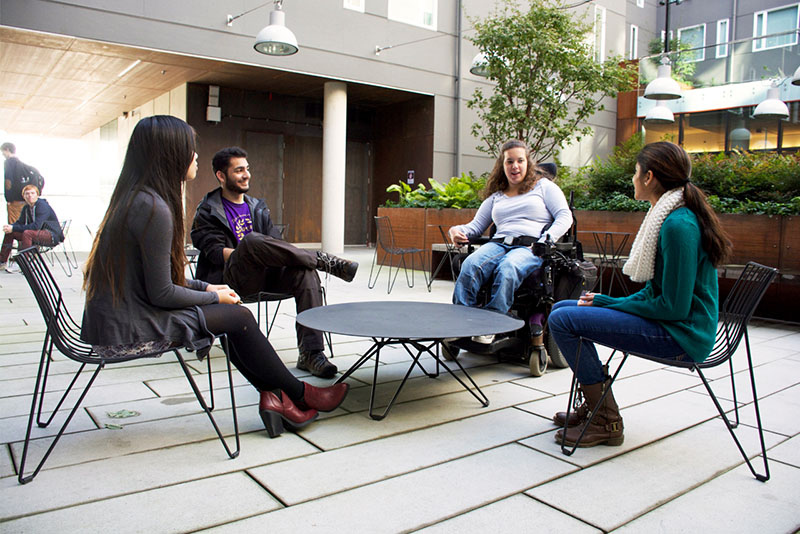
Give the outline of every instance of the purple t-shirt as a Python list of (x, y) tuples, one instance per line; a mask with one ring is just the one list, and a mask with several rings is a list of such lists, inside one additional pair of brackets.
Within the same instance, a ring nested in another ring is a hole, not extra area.
[(252, 218), (249, 207), (247, 203), (238, 204), (231, 202), (222, 197), (222, 203), (229, 225), (235, 236), (238, 243), (248, 234), (253, 230)]

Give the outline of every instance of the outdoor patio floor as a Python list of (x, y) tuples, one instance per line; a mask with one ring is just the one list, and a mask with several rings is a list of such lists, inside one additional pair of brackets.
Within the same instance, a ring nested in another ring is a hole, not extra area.
[[(624, 417), (626, 438), (623, 446), (581, 449), (568, 458), (555, 443), (551, 414), (565, 407), (571, 371), (551, 368), (542, 378), (530, 377), (527, 367), (467, 353), (459, 358), (492, 402), (485, 409), (446, 373), (433, 380), (415, 371), (386, 420), (373, 422), (367, 414), (372, 373), (371, 364), (348, 379), (352, 389), (343, 406), (301, 431), (269, 440), (256, 411), (258, 393), (236, 372), (235, 378), (242, 451), (238, 459), (228, 459), (205, 415), (201, 412), (174, 356), (105, 368), (37, 479), (21, 486), (15, 477), (44, 335), (43, 320), (22, 274), (0, 273), (0, 473), (0, 533), (39, 532), (372, 532), (796, 532), (800, 521), (800, 326), (754, 320), (749, 329), (772, 478), (764, 484), (753, 479), (696, 375), (631, 358), (614, 389)], [(418, 271), (415, 289), (407, 288), (401, 272), (392, 294), (386, 295), (386, 269), (374, 290), (366, 289), (373, 249), (348, 248), (343, 256), (361, 261), (357, 278), (349, 284), (332, 277), (328, 285), (328, 303), (374, 300), (450, 301), (452, 282), (435, 281), (429, 294)], [(330, 383), (293, 368), (297, 357), (293, 301), (284, 302), (270, 340), (294, 374), (317, 385)], [(742, 422), (739, 432), (746, 449), (754, 455), (759, 451), (742, 347), (735, 362)], [(376, 404), (384, 406), (408, 367), (409, 356), (401, 347), (383, 350)], [(222, 352), (212, 350), (218, 422), (226, 433), (232, 432)], [(343, 371), (372, 344), (365, 339), (334, 335), (335, 362)], [(81, 276), (67, 278), (57, 266), (53, 269), (74, 317), (82, 317)], [(49, 387), (62, 392), (77, 364), (55, 353)], [(63, 418), (46, 429), (35, 428), (30, 463), (39, 459)], [(725, 368), (708, 372), (728, 408), (732, 407)], [(191, 356), (187, 360), (207, 389), (206, 366)], [(119, 420), (108, 415), (125, 409), (141, 413)], [(760, 456), (754, 466), (764, 469)]]

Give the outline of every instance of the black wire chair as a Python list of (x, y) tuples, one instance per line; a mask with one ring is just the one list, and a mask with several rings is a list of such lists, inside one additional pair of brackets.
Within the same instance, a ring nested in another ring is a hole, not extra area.
[[(617, 352), (622, 352), (623, 356), (598, 404), (600, 407), (630, 354), (668, 366), (688, 369), (697, 372), (736, 445), (754, 477), (763, 483), (769, 479), (768, 461), (759, 407), (747, 326), (769, 285), (779, 272), (775, 269), (750, 261), (741, 273), (721, 307), (715, 345), (707, 359), (703, 362), (679, 361), (664, 359), (644, 354), (620, 351), (612, 346), (603, 344), (586, 337), (581, 339), (614, 349), (606, 365), (610, 364), (611, 360)], [(732, 358), (744, 338), (754, 408), (764, 465), (764, 474), (757, 473), (734, 431), (739, 426), (739, 406), (737, 400)], [(735, 419), (732, 423), (718, 400), (702, 370), (726, 363), (729, 364)], [(587, 423), (572, 448), (568, 448), (565, 443), (566, 424), (562, 433), (561, 448), (564, 455), (572, 455), (580, 443), (587, 427)], [(577, 378), (574, 373), (567, 408), (567, 419), (576, 399)], [(580, 363), (580, 349), (576, 357), (576, 369)], [(597, 411), (593, 409), (589, 416), (590, 423)]]
[[(74, 320), (66, 306), (59, 287), (36, 246), (22, 251), (15, 257), (35, 297), (45, 322), (46, 330), (37, 377), (32, 397), (31, 408), (17, 477), (21, 485), (30, 482), (40, 471), (77, 411), (101, 369), (107, 365), (137, 359), (158, 357), (162, 353), (155, 353), (114, 358), (104, 358), (94, 352), (90, 346), (80, 340), (80, 324)], [(24, 475), (34, 416), (39, 427), (47, 427), (57, 414), (87, 364), (96, 367), (60, 429), (37, 466), (29, 475)], [(226, 357), (236, 449), (231, 451), (212, 414), (214, 402), (210, 356), (207, 356), (210, 397), (210, 404), (207, 404), (178, 349), (183, 348), (177, 346), (166, 349), (174, 353), (201, 407), (208, 417), (229, 458), (236, 458), (241, 450), (231, 367), (226, 336), (222, 335), (220, 339)], [(81, 365), (46, 421), (42, 414), (52, 352), (54, 347), (60, 352)]]
[[(387, 295), (393, 289), (394, 283), (401, 267), (404, 269), (406, 280), (409, 288), (414, 288), (414, 273), (416, 269), (415, 256), (420, 253), (424, 254), (425, 250), (417, 248), (405, 248), (396, 246), (392, 226), (388, 217), (384, 216), (374, 216), (377, 230), (377, 243), (368, 281), (368, 289), (374, 288), (386, 258), (389, 257), (389, 273)], [(393, 278), (392, 275), (393, 256), (401, 256)], [(427, 275), (424, 265), (424, 255), (421, 259), (422, 270), (426, 285), (428, 285)], [(411, 278), (408, 274), (408, 266), (405, 258), (406, 254), (411, 256)], [(384, 253), (378, 262), (378, 248), (383, 249)], [(376, 263), (380, 264), (373, 280), (372, 275)]]

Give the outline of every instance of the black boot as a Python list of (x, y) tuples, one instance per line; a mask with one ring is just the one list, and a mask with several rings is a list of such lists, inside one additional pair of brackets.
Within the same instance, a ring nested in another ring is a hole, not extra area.
[(355, 278), (359, 263), (348, 260), (320, 251), (317, 251), (317, 269), (323, 271), (340, 278), (347, 282), (351, 282)]
[(311, 372), (312, 375), (323, 378), (331, 378), (335, 376), (338, 370), (336, 366), (328, 360), (322, 350), (306, 352), (301, 350), (296, 366), (299, 369)]

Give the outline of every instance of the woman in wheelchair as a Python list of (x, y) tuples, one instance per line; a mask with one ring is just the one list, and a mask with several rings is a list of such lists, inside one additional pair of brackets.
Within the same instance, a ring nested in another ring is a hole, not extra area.
[[(544, 241), (548, 235), (555, 242), (571, 228), (573, 220), (566, 198), (560, 188), (550, 180), (544, 179), (547, 173), (531, 160), (530, 150), (523, 141), (511, 140), (502, 145), (500, 154), (488, 179), (483, 194), (485, 198), (471, 223), (450, 228), (449, 235), (455, 244), (467, 244), (471, 238), (479, 237), (494, 223), (497, 231), (492, 239), (466, 258), (455, 285), (453, 303), (467, 306), (478, 306), (478, 290), (492, 279), (490, 296), (485, 308), (507, 314), (513, 302), (514, 293), (524, 280), (542, 264), (542, 259), (533, 253), (532, 246), (536, 241)], [(472, 340), (490, 344), (494, 336), (482, 336)]]
[(227, 286), (184, 279), (185, 264), (182, 192), (185, 182), (196, 178), (197, 160), (195, 132), (187, 123), (175, 117), (162, 115), (144, 118), (134, 128), (117, 184), (95, 240), (85, 268), (86, 301), (81, 336), (99, 355), (110, 358), (136, 354), (157, 354), (178, 346), (206, 352), (216, 335), (227, 334), (231, 362), (260, 393), (259, 412), (270, 438), (279, 435), (285, 427), (291, 430), (302, 428), (318, 417), (318, 411), (331, 411), (341, 403), (349, 389), (345, 383), (326, 388), (319, 388), (299, 380), (291, 374), (259, 328), (250, 310), (242, 306), (240, 296)]
[[(618, 298), (591, 293), (581, 296), (579, 300), (561, 301), (554, 306), (549, 317), (549, 327), (563, 355), (576, 375), (585, 402), (567, 418), (565, 412), (558, 412), (553, 419), (560, 427), (567, 423), (565, 444), (573, 446), (586, 426), (590, 411), (597, 410), (580, 443), (583, 448), (601, 444), (620, 445), (623, 441), (623, 426), (618, 407), (611, 391), (599, 402), (610, 381), (594, 346), (593, 341), (619, 350), (670, 359), (704, 361), (714, 345), (718, 318), (718, 287), (716, 266), (724, 262), (730, 246), (716, 215), (707, 202), (704, 193), (690, 182), (691, 162), (683, 148), (668, 142), (657, 142), (645, 146), (637, 157), (636, 170), (633, 180), (635, 199), (648, 201), (651, 206), (638, 232), (623, 270), (633, 281), (647, 284), (642, 290), (628, 297)], [(557, 431), (555, 441), (562, 442), (562, 431)], [(580, 363), (575, 365), (579, 353)]]

